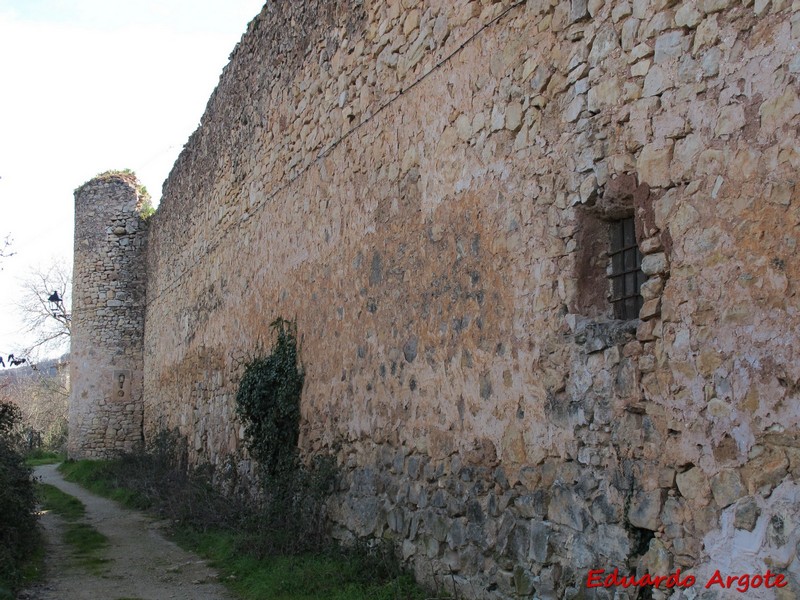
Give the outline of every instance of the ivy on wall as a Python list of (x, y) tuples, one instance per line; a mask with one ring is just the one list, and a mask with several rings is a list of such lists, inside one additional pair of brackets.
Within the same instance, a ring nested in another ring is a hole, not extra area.
[(300, 398), (304, 380), (304, 373), (299, 365), (296, 334), (296, 323), (279, 317), (269, 326), (278, 335), (270, 355), (253, 359), (247, 364), (236, 397), (236, 412), (245, 424), (245, 443), (251, 455), (265, 470), (267, 475), (279, 476), (295, 469), (297, 464), (297, 445), (299, 434), (300, 408)]

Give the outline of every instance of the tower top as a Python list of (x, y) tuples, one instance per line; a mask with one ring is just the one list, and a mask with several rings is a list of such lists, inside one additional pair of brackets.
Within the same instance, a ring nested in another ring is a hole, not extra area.
[(77, 202), (80, 198), (90, 199), (95, 196), (84, 194), (90, 189), (99, 185), (115, 182), (119, 182), (134, 190), (136, 194), (136, 201), (134, 209), (145, 219), (152, 215), (155, 209), (153, 208), (150, 195), (145, 186), (140, 183), (134, 171), (127, 169), (109, 170), (101, 173), (90, 179), (74, 190), (74, 195)]

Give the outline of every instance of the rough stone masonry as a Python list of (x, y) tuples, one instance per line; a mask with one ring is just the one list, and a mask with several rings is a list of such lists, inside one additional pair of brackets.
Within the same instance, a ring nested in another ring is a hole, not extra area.
[(140, 215), (144, 198), (134, 176), (124, 172), (108, 172), (86, 183), (75, 191), (75, 238), (73, 284), (73, 308), (70, 365), (71, 393), (68, 407), (69, 419), (68, 453), (73, 457), (107, 458), (121, 451), (131, 451), (142, 441), (143, 341), (145, 299), (145, 255), (147, 228)]
[[(649, 588), (589, 587), (592, 571), (696, 577), (695, 586), (652, 591), (653, 598), (794, 598), (800, 595), (800, 407), (799, 239), (800, 3), (786, 0), (530, 0), (517, 3), (480, 0), (268, 2), (237, 46), (203, 117), (169, 176), (141, 258), (105, 232), (106, 258), (76, 254), (76, 295), (98, 291), (91, 274), (115, 269), (105, 264), (140, 260), (142, 268), (116, 273), (146, 273), (146, 316), (130, 333), (132, 355), (143, 341), (143, 436), (176, 427), (188, 438), (193, 462), (247, 464), (233, 402), (244, 359), (270, 342), (269, 323), (276, 317), (296, 318), (306, 379), (300, 447), (307, 454), (335, 452), (344, 476), (331, 509), (336, 536), (391, 539), (419, 578), (472, 599), (648, 597)], [(72, 430), (73, 444), (92, 448), (125, 446), (124, 436), (108, 436), (107, 405), (96, 395), (80, 414), (96, 412), (101, 424)], [(609, 273), (634, 283), (638, 314), (615, 320)], [(718, 569), (725, 577), (764, 574), (769, 569), (787, 584), (739, 591), (709, 582)], [(632, 239), (615, 255), (612, 230), (632, 217)], [(119, 217), (97, 213), (97, 228), (113, 231)], [(128, 310), (108, 304), (75, 306), (75, 312)], [(134, 427), (140, 414), (133, 410), (112, 423)], [(72, 355), (80, 357), (89, 340), (75, 335)], [(96, 233), (79, 227), (75, 248)], [(79, 224), (90, 206), (77, 205)]]

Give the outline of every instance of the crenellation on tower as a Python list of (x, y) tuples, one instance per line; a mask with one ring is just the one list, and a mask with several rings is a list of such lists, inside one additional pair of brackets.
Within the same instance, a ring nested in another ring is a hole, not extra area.
[(147, 224), (140, 214), (150, 198), (131, 172), (117, 171), (101, 174), (75, 190), (75, 240), (74, 255), (71, 377), (73, 382), (69, 407), (69, 432), (68, 451), (71, 458), (105, 458), (121, 451), (130, 451), (142, 440), (143, 346), (146, 277), (145, 260)]

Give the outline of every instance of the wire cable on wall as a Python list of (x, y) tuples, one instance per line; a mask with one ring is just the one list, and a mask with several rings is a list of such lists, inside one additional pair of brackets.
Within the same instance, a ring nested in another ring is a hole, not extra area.
[[(334, 150), (346, 140), (367, 124), (374, 120), (379, 114), (399, 100), (406, 94), (458, 55), (480, 35), (501, 20), (512, 11), (528, 1), (520, 0), (505, 9), (495, 17), (483, 25), (446, 56), (406, 87), (399, 91), (370, 114), (332, 142), (311, 161), (303, 167), (281, 185), (276, 188), (260, 202), (254, 206), (254, 213), (270, 203), (274, 198), (287, 190), (313, 167), (317, 165)], [(221, 232), (218, 240), (210, 245), (189, 265), (173, 280), (169, 283), (155, 297), (146, 299), (145, 306), (149, 306), (160, 298), (176, 289), (182, 280), (201, 263), (204, 258), (216, 250), (229, 233), (237, 227), (239, 223), (233, 223)]]

